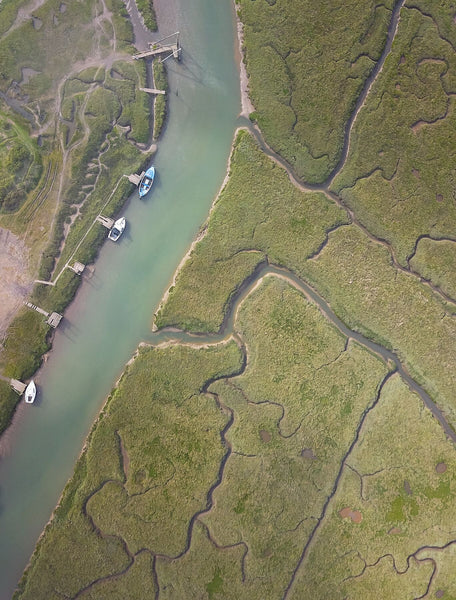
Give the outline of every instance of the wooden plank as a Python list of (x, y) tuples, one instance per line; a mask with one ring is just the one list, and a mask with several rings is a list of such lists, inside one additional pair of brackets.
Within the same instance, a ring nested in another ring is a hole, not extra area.
[(16, 392), (21, 395), (25, 390), (27, 386), (22, 382), (18, 380), (12, 379), (10, 381), (11, 388)]
[(114, 224), (114, 220), (108, 217), (102, 216), (104, 215), (100, 215), (95, 219), (101, 224), (108, 229), (111, 229)]
[(160, 94), (165, 95), (166, 93), (166, 91), (165, 90), (161, 90), (150, 88), (139, 88), (141, 92), (142, 91), (151, 94)]
[(50, 327), (55, 328), (59, 325), (63, 317), (63, 316), (58, 313), (54, 312), (50, 315), (50, 316), (46, 323), (50, 325)]

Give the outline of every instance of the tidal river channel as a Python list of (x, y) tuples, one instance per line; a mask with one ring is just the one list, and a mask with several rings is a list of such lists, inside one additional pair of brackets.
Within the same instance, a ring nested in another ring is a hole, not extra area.
[(157, 170), (157, 177), (149, 197), (141, 202), (134, 192), (124, 212), (127, 219), (127, 230), (118, 243), (106, 243), (96, 263), (93, 276), (85, 281), (56, 333), (53, 350), (37, 377), (39, 397), (32, 407), (21, 404), (13, 424), (2, 443), (2, 455), (0, 459), (0, 600), (10, 600), (18, 580), (73, 468), (91, 426), (106, 398), (138, 344), (150, 331), (153, 313), (170, 281), (174, 271), (206, 217), (210, 206), (224, 178), (237, 116), (240, 110), (239, 77), (235, 57), (235, 14), (230, 0), (169, 0), (162, 17), (159, 6), (160, 37), (179, 30), (183, 53), (181, 62), (167, 61), (170, 87), (169, 98), (169, 120), (153, 161)]

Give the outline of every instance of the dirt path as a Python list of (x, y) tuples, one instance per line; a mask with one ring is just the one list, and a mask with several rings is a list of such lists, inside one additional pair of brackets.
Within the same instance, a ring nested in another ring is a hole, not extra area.
[(0, 228), (0, 341), (3, 340), (8, 325), (19, 308), (30, 293), (33, 286), (33, 280), (28, 270), (29, 252), (27, 247), (22, 240), (7, 230)]

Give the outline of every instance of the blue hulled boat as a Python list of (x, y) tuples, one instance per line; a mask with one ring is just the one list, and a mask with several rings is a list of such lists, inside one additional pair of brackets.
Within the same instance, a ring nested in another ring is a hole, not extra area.
[(146, 172), (144, 176), (139, 185), (139, 197), (141, 198), (145, 196), (149, 191), (152, 186), (154, 180), (155, 174), (155, 169), (152, 165)]

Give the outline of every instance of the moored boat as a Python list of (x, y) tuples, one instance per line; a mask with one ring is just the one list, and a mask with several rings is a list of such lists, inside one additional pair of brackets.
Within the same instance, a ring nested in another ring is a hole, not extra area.
[(36, 395), (36, 388), (35, 384), (33, 380), (31, 380), (28, 385), (26, 389), (24, 394), (26, 403), (33, 403), (35, 399)]
[(155, 173), (155, 169), (152, 165), (146, 172), (139, 185), (139, 197), (141, 198), (145, 196), (149, 191), (154, 181)]
[(126, 224), (126, 218), (122, 217), (115, 221), (115, 222), (108, 234), (108, 238), (113, 241), (117, 241), (119, 239), (123, 232), (125, 228)]

